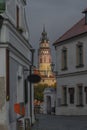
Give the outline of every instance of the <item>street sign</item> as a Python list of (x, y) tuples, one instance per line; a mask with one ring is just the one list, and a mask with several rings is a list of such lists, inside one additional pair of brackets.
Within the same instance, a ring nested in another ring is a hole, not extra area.
[(28, 76), (28, 78), (29, 82), (33, 83), (37, 83), (41, 81), (41, 77), (39, 75), (35, 74), (32, 74)]
[(15, 104), (14, 105), (14, 109), (15, 113), (19, 114), (23, 116), (25, 115), (25, 110), (24, 103), (17, 103)]

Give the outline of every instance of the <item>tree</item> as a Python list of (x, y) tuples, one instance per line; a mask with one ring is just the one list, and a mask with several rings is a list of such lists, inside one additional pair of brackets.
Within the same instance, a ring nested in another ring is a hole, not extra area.
[(37, 84), (39, 85), (35, 85), (34, 88), (34, 98), (40, 101), (43, 101), (43, 95), (44, 89), (48, 87), (48, 85), (46, 84)]

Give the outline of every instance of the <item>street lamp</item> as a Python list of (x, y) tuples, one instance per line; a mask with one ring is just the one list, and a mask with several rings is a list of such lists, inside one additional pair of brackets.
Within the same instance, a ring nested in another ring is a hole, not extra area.
[(33, 106), (32, 101), (32, 96), (33, 98), (32, 93), (32, 83), (36, 83), (40, 82), (41, 78), (38, 74), (35, 74), (31, 72), (34, 70), (34, 64), (33, 66), (34, 62), (34, 55), (35, 49), (30, 49), (31, 53), (31, 64), (29, 65), (29, 69), (24, 69), (24, 71), (29, 71), (29, 76), (28, 74), (27, 79), (29, 82), (30, 87), (29, 85), (30, 89), (30, 111), (31, 123), (32, 125), (32, 104)]
[(51, 65), (51, 69), (53, 73), (54, 73), (57, 78), (58, 75), (58, 71), (54, 71), (55, 65), (52, 61)]
[(32, 53), (31, 58), (31, 65), (29, 66), (30, 68), (29, 72), (30, 71), (28, 78), (29, 83), (30, 81), (30, 111), (31, 121), (31, 125), (32, 123), (32, 83), (37, 83), (41, 81), (41, 77), (40, 76), (36, 74), (32, 74), (32, 71), (34, 67), (33, 62), (34, 64), (34, 55), (35, 49), (31, 49), (31, 55)]

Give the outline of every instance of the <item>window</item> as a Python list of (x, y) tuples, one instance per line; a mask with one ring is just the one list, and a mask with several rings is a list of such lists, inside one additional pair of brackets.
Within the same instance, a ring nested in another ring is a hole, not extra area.
[(69, 97), (70, 104), (74, 104), (74, 88), (69, 88), (69, 93), (70, 99)]
[(28, 82), (26, 78), (24, 81), (24, 95), (25, 103), (29, 102), (28, 101)]
[(62, 105), (67, 105), (67, 88), (68, 87), (64, 86), (62, 88)]
[(49, 64), (51, 62), (51, 58), (49, 58)]
[(67, 49), (65, 48), (63, 48), (62, 53), (62, 70), (66, 70), (67, 68)]
[(42, 63), (42, 58), (40, 58), (40, 63)]
[(77, 46), (77, 67), (83, 67), (83, 47), (82, 43), (79, 43)]
[(82, 85), (78, 85), (77, 90), (77, 106), (83, 106), (83, 88), (82, 90), (83, 86)]
[(87, 87), (85, 87), (85, 102), (87, 105)]
[(46, 63), (46, 57), (44, 57), (44, 63)]
[(16, 6), (16, 23), (18, 29), (19, 27), (19, 8), (20, 7)]

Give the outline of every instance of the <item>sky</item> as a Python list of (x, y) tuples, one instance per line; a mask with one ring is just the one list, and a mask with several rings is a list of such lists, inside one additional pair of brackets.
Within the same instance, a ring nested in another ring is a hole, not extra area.
[[(51, 52), (53, 62), (55, 62), (55, 50), (53, 46), (51, 45), (61, 36), (69, 29), (75, 24), (83, 17), (84, 17), (84, 13), (83, 15), (82, 12), (86, 7), (87, 9), (87, 0), (28, 0), (27, 3), (28, 3), (26, 9), (28, 21), (30, 37), (30, 42), (36, 51), (35, 55), (37, 55), (37, 51), (39, 47), (40, 40), (41, 34), (43, 30), (43, 26), (45, 25), (45, 29), (46, 31), (50, 42)], [(37, 65), (37, 58), (35, 58), (36, 61), (35, 61)]]

